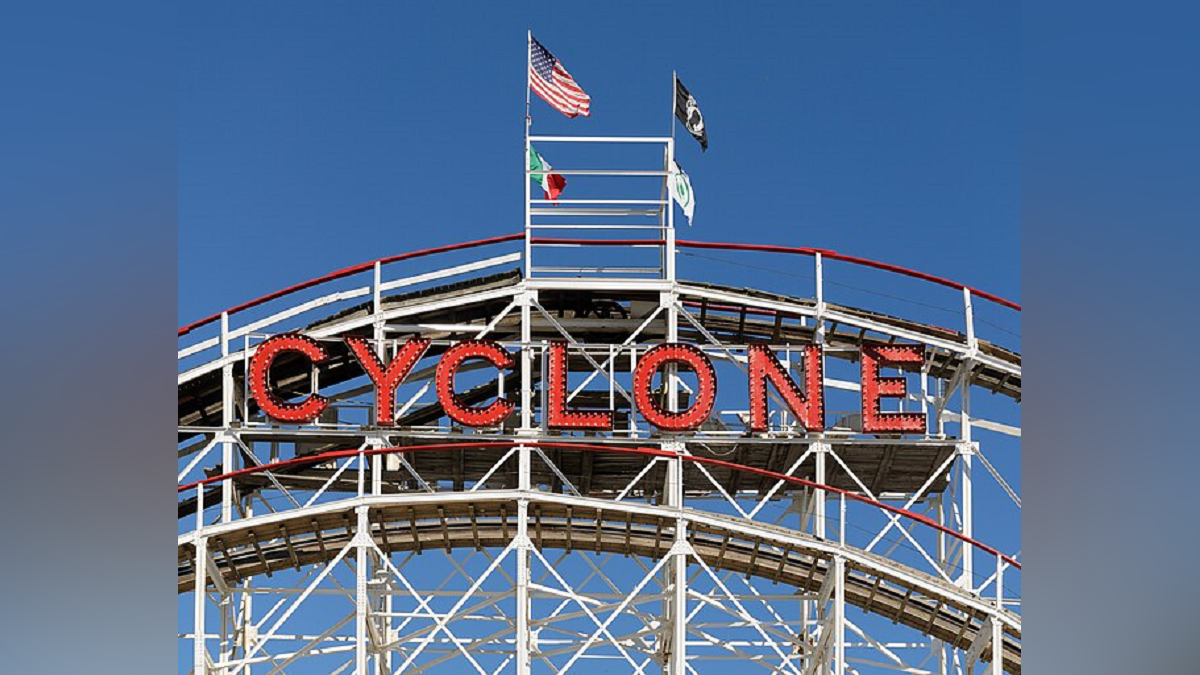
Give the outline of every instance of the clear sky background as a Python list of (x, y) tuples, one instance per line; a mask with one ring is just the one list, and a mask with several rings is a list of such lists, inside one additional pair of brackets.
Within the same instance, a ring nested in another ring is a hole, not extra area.
[[(190, 3), (181, 7), (178, 93), (179, 325), (342, 267), (417, 249), (521, 231), (527, 28), (555, 54), (592, 98), (592, 117), (568, 119), (534, 97), (534, 134), (665, 135), (670, 131), (673, 68), (700, 102), (710, 135), (707, 153), (681, 131), (676, 157), (689, 174), (697, 197), (696, 227), (679, 226), (681, 238), (822, 247), (917, 269), (1021, 302), (1020, 225), (1021, 193), (1019, 7), (1011, 3), (719, 3), (640, 2), (529, 4), (521, 8), (491, 3), (222, 3)], [(839, 267), (830, 298), (961, 329), (959, 295)], [(811, 259), (712, 254), (718, 259), (748, 261), (757, 267), (738, 268), (696, 256), (681, 260), (681, 275), (763, 287), (773, 275), (811, 276)], [(1020, 549), (1019, 514), (991, 479), (978, 470), (977, 537), (1010, 553)], [(1020, 442), (991, 434), (982, 438), (987, 456), (1020, 492)], [(1020, 314), (982, 307), (983, 336), (1020, 350)], [(976, 414), (1020, 426), (1018, 407), (985, 395), (978, 397)], [(556, 167), (571, 166), (546, 145), (541, 153)], [(898, 304), (886, 292), (926, 305)], [(867, 286), (886, 295), (855, 293)]]
[(1020, 301), (1020, 186), (1019, 9), (1011, 3), (754, 3), (531, 3), (521, 8), (496, 3), (186, 3), (181, 9), (179, 96), (179, 324), (343, 266), (419, 248), (520, 231), (526, 29), (530, 29), (565, 65), (593, 99), (593, 117), (570, 120), (535, 98), (534, 133), (665, 135), (670, 129), (672, 68), (700, 101), (709, 129), (710, 149), (702, 155), (693, 141), (682, 138), (677, 154), (697, 192), (696, 226), (680, 235), (696, 239), (825, 247), (921, 269)]

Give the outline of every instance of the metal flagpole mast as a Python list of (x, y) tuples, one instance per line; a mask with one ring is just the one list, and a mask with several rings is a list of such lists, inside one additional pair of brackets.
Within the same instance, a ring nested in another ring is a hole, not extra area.
[(678, 80), (677, 71), (672, 70), (672, 104), (670, 113), (671, 121), (671, 138), (674, 142), (676, 132), (678, 96)]
[(529, 75), (531, 64), (531, 49), (532, 41), (531, 30), (527, 30), (527, 47), (526, 51), (527, 59), (527, 71), (526, 104), (526, 110), (525, 123), (526, 137), (528, 137), (530, 122), (530, 103), (531, 105)]
[(674, 276), (673, 224), (671, 218), (673, 211), (673, 195), (671, 189), (671, 174), (674, 170), (674, 144), (676, 120), (675, 110), (677, 103), (677, 75), (675, 70), (672, 70), (672, 105), (670, 114), (671, 122), (670, 142), (666, 150), (665, 173), (662, 194), (663, 205), (666, 210), (663, 215), (662, 222), (664, 233), (663, 239), (670, 242), (664, 248), (661, 256), (660, 265), (664, 277), (673, 280)]
[(529, 163), (531, 149), (530, 140), (531, 115), (530, 110), (531, 100), (530, 96), (531, 84), (530, 80), (532, 67), (531, 59), (532, 37), (531, 30), (527, 30), (527, 45), (526, 49), (527, 63), (526, 73), (527, 77), (526, 94), (526, 111), (525, 118), (523, 172), (525, 176), (524, 184), (524, 217), (525, 239), (524, 248), (525, 270), (525, 277), (529, 279), (532, 275), (531, 247), (531, 236), (530, 227), (531, 221), (530, 206)]

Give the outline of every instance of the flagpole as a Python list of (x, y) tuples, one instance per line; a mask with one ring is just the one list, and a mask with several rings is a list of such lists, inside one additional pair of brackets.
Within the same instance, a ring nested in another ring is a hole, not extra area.
[(672, 75), (672, 105), (670, 113), (671, 121), (670, 141), (666, 149), (665, 173), (663, 187), (661, 192), (664, 210), (662, 220), (664, 239), (669, 243), (663, 248), (661, 263), (665, 277), (673, 280), (674, 270), (674, 264), (673, 198), (670, 185), (671, 181), (671, 175), (674, 170), (674, 146), (676, 122), (677, 74), (673, 68)]
[(677, 81), (677, 74), (675, 70), (672, 71), (672, 105), (670, 114), (671, 118), (671, 137), (673, 141), (675, 137), (676, 118), (677, 98), (677, 92), (678, 88)]
[(530, 75), (532, 66), (531, 59), (532, 38), (531, 29), (527, 29), (527, 46), (526, 50), (527, 60), (526, 112), (525, 119), (524, 154), (522, 167), (524, 178), (524, 220), (525, 232), (524, 249), (525, 277), (530, 278), (532, 269), (531, 254), (532, 248), (530, 226), (531, 222), (530, 205), (531, 194), (529, 169), (531, 116), (530, 111), (530, 92), (531, 88)]
[(527, 30), (527, 47), (526, 51), (527, 57), (527, 67), (526, 72), (527, 76), (526, 97), (526, 101), (525, 132), (527, 138), (529, 134), (529, 128), (531, 124), (530, 109), (531, 102), (530, 91), (531, 86), (529, 73), (531, 69), (531, 53), (532, 39), (531, 30)]

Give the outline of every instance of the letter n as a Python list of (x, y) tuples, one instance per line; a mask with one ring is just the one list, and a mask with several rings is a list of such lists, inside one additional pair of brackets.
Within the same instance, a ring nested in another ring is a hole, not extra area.
[(806, 346), (803, 353), (804, 367), (804, 386), (803, 391), (789, 375), (768, 346), (760, 343), (748, 345), (749, 374), (750, 426), (752, 431), (759, 432), (768, 430), (767, 382), (771, 383), (779, 393), (790, 410), (806, 431), (822, 431), (824, 427), (824, 396), (821, 346), (814, 344)]

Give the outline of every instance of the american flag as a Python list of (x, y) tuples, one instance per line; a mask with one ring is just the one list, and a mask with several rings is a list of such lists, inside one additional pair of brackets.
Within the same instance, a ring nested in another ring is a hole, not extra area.
[(579, 115), (590, 116), (590, 98), (579, 86), (559, 61), (541, 44), (530, 36), (530, 55), (528, 79), (530, 88), (553, 107), (569, 117), (574, 117)]

